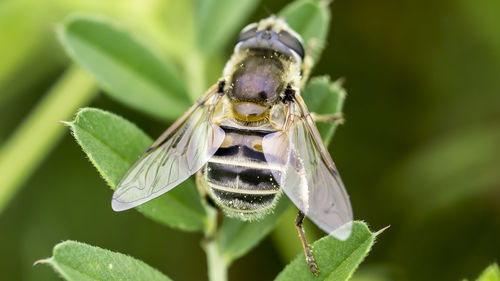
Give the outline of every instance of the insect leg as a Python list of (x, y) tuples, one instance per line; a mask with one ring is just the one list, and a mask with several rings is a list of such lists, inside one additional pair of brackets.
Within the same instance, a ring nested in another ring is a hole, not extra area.
[(311, 113), (311, 116), (315, 123), (316, 122), (324, 122), (334, 124), (343, 124), (344, 120), (343, 114), (342, 113), (330, 114), (319, 114)]
[(304, 88), (305, 84), (308, 80), (311, 73), (312, 68), (314, 64), (314, 61), (312, 55), (318, 47), (318, 43), (316, 39), (312, 39), (308, 41), (310, 42), (306, 42), (306, 47), (305, 54), (302, 65), (301, 69), (302, 75), (300, 89)]
[(295, 221), (295, 227), (298, 234), (303, 247), (307, 263), (308, 263), (310, 270), (313, 275), (317, 275), (319, 274), (319, 270), (315, 261), (308, 243), (307, 242), (303, 226), (303, 222), (305, 215), (300, 210)]
[(213, 208), (217, 210), (219, 208), (209, 195), (207, 189), (204, 179), (204, 175), (202, 171), (205, 167), (201, 168), (196, 174), (196, 178), (195, 182), (199, 193), (202, 198), (206, 204)]
[[(196, 173), (196, 185), (199, 193), (203, 200), (205, 204), (209, 206), (209, 208), (213, 208), (215, 210), (211, 210), (217, 212), (216, 216), (216, 220), (215, 233), (217, 233), (220, 228), (222, 223), (223, 215), (222, 211), (219, 207), (209, 195), (206, 186), (204, 179), (204, 175), (202, 171), (205, 168), (203, 168)], [(211, 239), (214, 237), (208, 237)]]
[(205, 186), (205, 185), (203, 182), (203, 174), (202, 170), (206, 167), (204, 167), (201, 169), (196, 173), (195, 182), (197, 189), (201, 197), (206, 200), (206, 199), (208, 196)]

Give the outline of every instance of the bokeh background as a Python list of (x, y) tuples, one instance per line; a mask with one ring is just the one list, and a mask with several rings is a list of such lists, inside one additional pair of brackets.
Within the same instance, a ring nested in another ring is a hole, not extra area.
[[(473, 279), (488, 265), (500, 258), (500, 4), (498, 0), (405, 0), (355, 1), (337, 0), (332, 5), (332, 22), (328, 43), (314, 74), (328, 74), (335, 79), (343, 76), (348, 94), (345, 106), (346, 123), (338, 129), (330, 149), (350, 194), (356, 219), (365, 220), (374, 231), (391, 224), (380, 237), (368, 257), (354, 275), (353, 280), (450, 280)], [(107, 1), (61, 0), (2, 0), (0, 4), (0, 169), (0, 190), (7, 187), (3, 182), (23, 166), (20, 177), (6, 181), (17, 188), (10, 196), (0, 191), (0, 275), (2, 280), (58, 280), (57, 275), (47, 266), (31, 266), (35, 260), (50, 256), (52, 247), (60, 241), (71, 239), (132, 255), (159, 269), (175, 280), (206, 280), (206, 267), (199, 234), (185, 233), (158, 225), (136, 212), (114, 213), (110, 207), (111, 192), (64, 127), (55, 133), (50, 143), (32, 159), (24, 157), (39, 140), (35, 135), (13, 156), (23, 161), (5, 161), (7, 152), (20, 141), (12, 137), (71, 63), (54, 36), (55, 24), (76, 10), (103, 14), (139, 31), (163, 21), (182, 26), (182, 18), (162, 12), (177, 1), (146, 0)], [(230, 272), (230, 280), (272, 280), (291, 256), (277, 242), (281, 238), (274, 233), (250, 253), (235, 263)], [(87, 105), (112, 111), (133, 121), (153, 137), (157, 135), (168, 125), (122, 106), (99, 92)], [(249, 11), (249, 23), (279, 10), (288, 1), (264, 1), (253, 11)], [(232, 48), (228, 45), (223, 55), (228, 59)], [(43, 127), (38, 129), (38, 134), (45, 134)]]

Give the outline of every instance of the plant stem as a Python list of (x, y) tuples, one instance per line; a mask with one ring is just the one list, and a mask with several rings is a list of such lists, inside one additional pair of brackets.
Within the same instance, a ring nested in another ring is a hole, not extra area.
[(87, 104), (96, 92), (96, 86), (94, 81), (77, 67), (71, 67), (48, 92), (30, 114), (22, 123), (9, 139), (0, 149), (0, 177), (2, 180), (0, 187), (0, 213), (20, 186), (27, 180), (29, 176), (36, 168), (55, 145), (64, 132), (64, 127), (56, 121), (71, 119), (76, 109), (83, 105)]
[(209, 280), (212, 281), (227, 281), (227, 267), (225, 259), (223, 255), (220, 250), (218, 243), (214, 240), (206, 243), (205, 249), (207, 256), (207, 261)]
[(210, 281), (226, 281), (227, 279), (228, 263), (223, 254), (220, 247), (219, 240), (215, 238), (217, 231), (217, 211), (210, 207), (211, 206), (206, 206), (207, 212), (208, 221), (205, 230), (205, 240), (203, 245), (206, 253), (207, 259), (208, 275)]

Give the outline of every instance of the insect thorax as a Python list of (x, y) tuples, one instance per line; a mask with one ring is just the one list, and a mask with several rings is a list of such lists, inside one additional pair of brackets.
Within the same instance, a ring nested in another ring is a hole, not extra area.
[(246, 122), (253, 122), (262, 120), (268, 117), (272, 108), (283, 100), (284, 93), (288, 85), (292, 87), (299, 84), (300, 78), (300, 70), (293, 58), (268, 49), (244, 49), (246, 50), (237, 51), (226, 67), (225, 72), (226, 85), (225, 92), (232, 105), (232, 113), (236, 119)]

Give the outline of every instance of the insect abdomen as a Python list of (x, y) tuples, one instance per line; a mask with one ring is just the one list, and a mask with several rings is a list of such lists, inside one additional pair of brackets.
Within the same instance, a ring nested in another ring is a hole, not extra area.
[(279, 185), (277, 184), (267, 163), (261, 148), (262, 138), (266, 133), (258, 131), (239, 131), (233, 128), (224, 127), (226, 134), (226, 138), (223, 144), (205, 166), (203, 170), (206, 188), (212, 198), (228, 215), (237, 217), (248, 220), (258, 218), (267, 214), (267, 211), (273, 208), (280, 190)]

